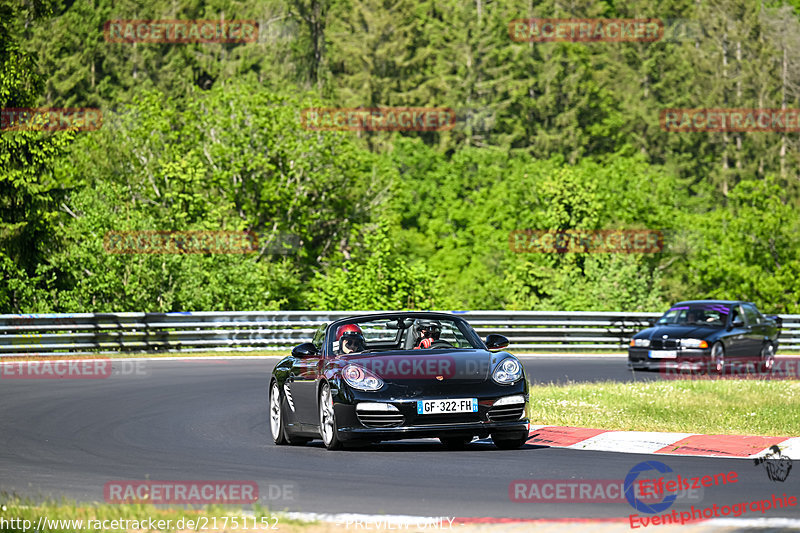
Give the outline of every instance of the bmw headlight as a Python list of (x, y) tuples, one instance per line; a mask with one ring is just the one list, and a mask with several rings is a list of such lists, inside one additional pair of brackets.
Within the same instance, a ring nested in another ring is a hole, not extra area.
[(681, 339), (680, 341), (681, 347), (690, 348), (708, 348), (708, 342), (704, 340), (698, 339)]
[(364, 391), (375, 391), (380, 389), (384, 384), (381, 378), (364, 368), (354, 364), (347, 364), (342, 370), (342, 377), (350, 386), (356, 389)]
[(494, 371), (492, 376), (495, 381), (500, 384), (511, 384), (519, 380), (522, 376), (522, 366), (518, 360), (509, 356), (499, 364)]
[(649, 347), (650, 343), (650, 339), (642, 338), (639, 338), (635, 339), (631, 339), (630, 344), (631, 347)]

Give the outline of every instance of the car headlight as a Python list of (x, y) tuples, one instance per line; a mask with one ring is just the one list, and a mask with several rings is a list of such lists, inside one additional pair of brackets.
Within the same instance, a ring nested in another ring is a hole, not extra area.
[(347, 364), (342, 371), (342, 376), (346, 383), (356, 389), (364, 391), (375, 391), (381, 388), (384, 384), (383, 380), (368, 370), (360, 366), (353, 364)]
[(680, 341), (681, 347), (690, 348), (708, 348), (708, 344), (707, 341), (698, 339), (681, 339)]
[(522, 367), (518, 360), (514, 358), (508, 357), (499, 364), (494, 371), (492, 377), (497, 383), (504, 384), (511, 384), (519, 380), (522, 376)]
[(635, 339), (631, 339), (630, 344), (631, 347), (649, 347), (650, 343), (650, 339), (642, 338), (639, 338)]

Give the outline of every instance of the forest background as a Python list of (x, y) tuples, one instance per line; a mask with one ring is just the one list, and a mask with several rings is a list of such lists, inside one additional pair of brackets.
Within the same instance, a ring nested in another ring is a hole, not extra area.
[[(659, 126), (659, 111), (668, 108), (797, 108), (800, 104), (800, 28), (797, 5), (757, 0), (583, 2), (488, 0), (153, 0), (145, 6), (134, 0), (0, 0), (0, 107), (94, 107), (103, 110), (103, 126), (95, 131), (0, 131), (0, 313), (302, 309), (498, 309), (656, 311), (678, 299), (715, 298), (754, 300), (764, 312), (800, 313), (800, 138), (797, 132), (667, 132)], [(314, 132), (301, 125), (301, 110), (313, 106), (371, 108), (389, 106), (453, 108), (457, 122), (451, 130), (428, 132)], [(660, 18), (666, 33), (658, 42), (515, 42), (508, 33), (511, 20), (527, 18)], [(103, 24), (116, 19), (256, 20), (259, 38), (249, 43), (108, 43)], [(661, 253), (514, 253), (508, 234), (520, 230), (660, 230), (665, 238)], [(260, 251), (248, 254), (113, 254), (103, 247), (108, 231), (255, 231)]]

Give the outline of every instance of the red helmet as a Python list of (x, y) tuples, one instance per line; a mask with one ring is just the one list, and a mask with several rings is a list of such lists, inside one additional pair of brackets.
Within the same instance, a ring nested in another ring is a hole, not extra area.
[(361, 329), (358, 325), (354, 324), (346, 324), (339, 327), (336, 333), (336, 341), (340, 340), (342, 336), (346, 334), (355, 335), (361, 335), (363, 338), (363, 333)]
[(355, 324), (346, 324), (339, 327), (336, 333), (336, 338), (339, 342), (339, 354), (345, 354), (359, 352), (365, 350), (365, 340), (361, 328)]

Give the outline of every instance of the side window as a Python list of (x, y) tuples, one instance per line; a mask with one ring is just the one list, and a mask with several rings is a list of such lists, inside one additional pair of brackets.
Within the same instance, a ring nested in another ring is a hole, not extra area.
[(324, 339), (324, 335), (328, 324), (322, 324), (316, 331), (312, 339), (312, 343), (316, 346), (319, 351), (321, 352)]
[(743, 307), (747, 325), (752, 326), (758, 325), (760, 323), (758, 313), (754, 306), (748, 304), (744, 304)]
[(731, 309), (732, 313), (731, 321), (731, 325), (737, 321), (744, 321), (744, 318), (741, 311), (741, 306), (737, 305), (733, 305)]

